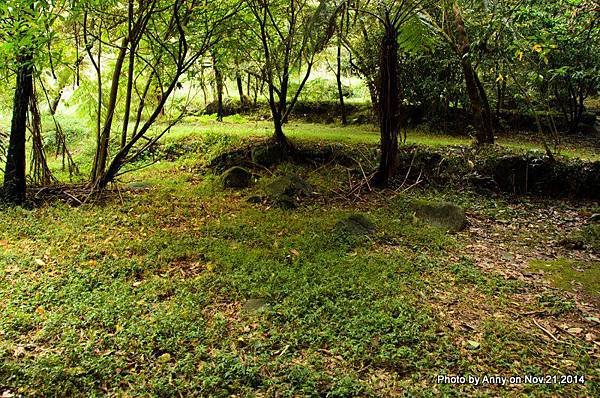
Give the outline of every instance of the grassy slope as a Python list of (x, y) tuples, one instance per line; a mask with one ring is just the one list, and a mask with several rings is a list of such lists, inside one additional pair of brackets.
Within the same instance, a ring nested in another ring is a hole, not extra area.
[[(154, 185), (147, 193), (126, 193), (103, 206), (67, 207), (59, 204), (32, 210), (6, 209), (0, 213), (0, 388), (29, 395), (210, 396), (392, 396), (411, 393), (421, 396), (462, 396), (464, 392), (493, 395), (590, 396), (598, 392), (598, 385), (589, 381), (586, 386), (529, 386), (475, 389), (465, 386), (436, 385), (434, 378), (441, 373), (466, 373), (499, 375), (571, 373), (598, 377), (598, 369), (584, 346), (549, 343), (510, 315), (511, 295), (520, 290), (520, 284), (480, 273), (467, 259), (451, 263), (446, 253), (461, 242), (435, 229), (414, 225), (407, 204), (409, 197), (394, 199), (374, 198), (366, 205), (319, 199), (292, 213), (245, 203), (246, 193), (222, 192), (215, 177), (193, 170), (203, 159), (194, 153), (173, 163), (165, 162), (128, 176)], [(355, 240), (332, 232), (338, 219), (359, 210), (369, 215), (380, 231), (370, 239)], [(376, 141), (376, 135), (358, 130), (300, 125), (287, 128), (292, 136), (325, 138)], [(314, 172), (283, 165), (275, 172), (299, 171), (324, 194), (333, 186), (346, 184), (346, 170), (332, 167)], [(211, 125), (210, 130), (231, 132), (243, 136), (269, 132), (261, 123), (254, 126), (232, 123), (225, 126)], [(264, 299), (269, 304), (258, 314), (243, 309), (248, 299)], [(169, 140), (183, 140), (196, 130), (189, 125), (178, 128)], [(523, 307), (520, 311), (538, 311), (542, 304)], [(475, 200), (464, 196), (449, 196), (459, 202)]]

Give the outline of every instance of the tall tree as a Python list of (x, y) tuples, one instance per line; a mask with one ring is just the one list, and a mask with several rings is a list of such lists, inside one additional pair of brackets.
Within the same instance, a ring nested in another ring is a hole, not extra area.
[[(414, 16), (416, 12), (426, 1), (422, 0), (396, 0), (372, 2), (368, 0), (362, 1), (350, 1), (349, 5), (351, 9), (355, 11), (358, 19), (371, 18), (377, 21), (382, 30), (379, 48), (377, 91), (378, 96), (377, 100), (380, 131), (380, 148), (381, 152), (379, 165), (373, 181), (378, 185), (385, 186), (395, 174), (397, 167), (399, 145), (398, 136), (402, 121), (401, 108), (401, 88), (399, 84), (399, 36), (401, 28)], [(365, 27), (363, 23), (358, 27)]]
[[(432, 12), (423, 14), (426, 24), (434, 30), (450, 47), (459, 60), (471, 108), (474, 126), (476, 130), (476, 143), (481, 145), (494, 143), (494, 127), (493, 114), (485, 88), (481, 81), (474, 63), (474, 53), (472, 44), (468, 34), (460, 2), (456, 0), (442, 0), (436, 3), (432, 3)], [(483, 2), (484, 10), (486, 2)]]
[(41, 2), (30, 0), (21, 1), (9, 0), (0, 4), (0, 58), (14, 70), (16, 78), (14, 88), (12, 120), (5, 168), (3, 189), (6, 200), (15, 204), (22, 204), (26, 197), (26, 142), (28, 111), (29, 107), (32, 102), (35, 69), (34, 64), (37, 53), (44, 48), (47, 38), (45, 33), (56, 17), (54, 12), (57, 1)]
[(477, 132), (476, 137), (477, 144), (481, 145), (494, 143), (493, 117), (487, 94), (476, 72), (471, 59), (471, 45), (459, 5), (455, 3), (453, 6), (455, 37), (455, 50), (459, 58), (463, 72), (467, 90), (470, 101), (475, 127)]

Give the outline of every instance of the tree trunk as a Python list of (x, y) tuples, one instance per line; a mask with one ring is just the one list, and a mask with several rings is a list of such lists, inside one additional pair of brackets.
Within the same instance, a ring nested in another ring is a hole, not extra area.
[(216, 88), (217, 100), (217, 121), (222, 122), (224, 117), (223, 102), (223, 89), (224, 87), (223, 76), (219, 67), (218, 67), (216, 58), (213, 54), (213, 66), (215, 77)]
[(396, 172), (398, 156), (398, 134), (400, 123), (400, 92), (398, 74), (398, 52), (397, 31), (395, 27), (389, 20), (389, 16), (386, 15), (385, 34), (381, 42), (379, 88), (379, 115), (381, 139), (380, 147), (381, 151), (381, 156), (378, 170), (375, 177), (375, 184), (381, 186), (387, 185)]
[[(346, 109), (344, 101), (343, 89), (341, 75), (342, 71), (341, 52), (341, 37), (338, 40), (337, 49), (337, 66), (336, 77), (339, 99), (340, 104), (341, 120), (343, 125), (346, 125), (348, 122)], [(341, 31), (342, 27), (340, 27), (340, 31), (339, 35), (341, 35)]]
[(133, 88), (135, 69), (135, 44), (132, 42), (130, 46), (129, 63), (128, 68), (127, 83), (127, 87), (125, 101), (125, 105), (123, 125), (121, 139), (121, 148), (123, 148), (126, 144), (128, 136), (128, 128), (131, 110), (131, 107)]
[(290, 144), (285, 135), (283, 131), (283, 122), (281, 114), (278, 112), (273, 113), (274, 130), (274, 134), (273, 138), (277, 144), (282, 146), (284, 148), (288, 148)]
[(244, 90), (242, 78), (240, 73), (238, 69), (236, 72), (236, 80), (238, 91), (238, 93), (242, 107), (244, 108), (247, 106), (245, 94), (244, 96)]
[(252, 77), (250, 73), (248, 73), (247, 75), (247, 79), (246, 86), (247, 84), (246, 90), (246, 94), (249, 99), (251, 95), (251, 81)]
[(26, 139), (27, 117), (30, 96), (33, 94), (33, 56), (30, 52), (16, 59), (19, 63), (16, 78), (16, 84), (13, 103), (13, 112), (10, 137), (4, 176), (4, 193), (7, 201), (14, 204), (21, 204), (25, 201), (26, 195)]
[(50, 105), (50, 110), (49, 108), (50, 113), (52, 116), (56, 115), (57, 110), (59, 105), (62, 98), (63, 93), (63, 89), (60, 89), (57, 95)]
[(112, 125), (116, 108), (117, 102), (118, 91), (122, 69), (127, 52), (129, 38), (125, 38), (122, 43), (117, 57), (112, 77), (112, 82), (111, 89), (105, 122), (103, 126), (95, 156), (92, 171), (92, 181), (95, 181), (102, 176), (105, 170), (108, 158), (109, 146)]
[(492, 115), (485, 91), (478, 78), (469, 58), (470, 49), (470, 45), (463, 20), (459, 9), (455, 6), (454, 10), (456, 29), (458, 38), (457, 53), (460, 58), (461, 66), (465, 80), (468, 95), (471, 105), (476, 132), (476, 141), (478, 145), (493, 144), (494, 142)]

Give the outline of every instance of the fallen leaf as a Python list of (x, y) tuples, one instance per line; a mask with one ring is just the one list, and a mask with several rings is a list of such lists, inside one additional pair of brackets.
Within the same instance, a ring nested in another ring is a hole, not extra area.
[(44, 266), (47, 264), (41, 259), (35, 259), (35, 263), (39, 266)]
[(26, 351), (24, 347), (20, 345), (19, 345), (15, 347), (13, 351), (13, 356), (18, 358), (24, 355)]
[(596, 341), (596, 335), (592, 333), (587, 333), (585, 336), (585, 340), (588, 342), (592, 342)]
[(159, 362), (162, 363), (166, 363), (171, 361), (171, 355), (168, 353), (164, 353), (166, 354), (162, 354), (158, 359)]
[(467, 343), (467, 348), (471, 350), (476, 350), (480, 348), (480, 343), (476, 341), (472, 340), (468, 340)]

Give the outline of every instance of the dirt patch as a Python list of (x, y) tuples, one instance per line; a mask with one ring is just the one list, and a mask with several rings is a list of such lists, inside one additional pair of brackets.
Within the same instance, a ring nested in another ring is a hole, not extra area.
[[(600, 258), (593, 250), (570, 250), (559, 244), (563, 236), (585, 225), (587, 218), (581, 208), (586, 204), (549, 201), (510, 203), (510, 213), (504, 218), (497, 218), (486, 216), (476, 211), (469, 214), (470, 230), (462, 235), (466, 241), (466, 245), (452, 254), (452, 261), (458, 261), (465, 255), (473, 259), (475, 265), (487, 273), (501, 276), (505, 279), (519, 281), (525, 287), (521, 291), (511, 294), (511, 299), (514, 316), (540, 332), (545, 340), (560, 341), (577, 341), (594, 344), (597, 356), (600, 346), (600, 291), (593, 295), (573, 283), (568, 290), (558, 289), (551, 279), (549, 275), (531, 266), (532, 261), (556, 261), (563, 259), (585, 263), (599, 264)], [(533, 307), (538, 309), (534, 311), (527, 310)]]

